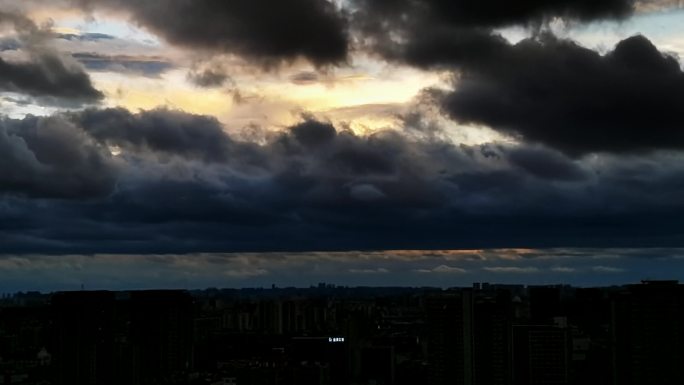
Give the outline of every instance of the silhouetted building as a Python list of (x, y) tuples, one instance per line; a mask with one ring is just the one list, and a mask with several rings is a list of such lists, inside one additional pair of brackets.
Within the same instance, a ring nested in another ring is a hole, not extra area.
[(514, 325), (513, 330), (513, 336), (512, 357), (513, 361), (512, 374), (514, 385), (565, 385), (569, 383), (569, 357), (570, 353), (569, 336), (567, 328), (551, 325)]
[(458, 292), (431, 296), (426, 299), (427, 353), (429, 378), (428, 383), (432, 385), (452, 384), (457, 385), (473, 385), (473, 293), (469, 290), (463, 290)]
[(190, 369), (192, 354), (192, 322), (193, 316), (192, 297), (185, 291), (140, 291), (131, 293), (130, 297), (131, 313), (131, 340), (136, 351), (137, 363), (137, 383), (141, 385), (149, 385), (164, 381), (169, 382), (174, 378), (185, 373)]
[(561, 316), (561, 304), (560, 289), (556, 287), (536, 286), (529, 288), (530, 315), (533, 323), (540, 324), (551, 324), (554, 317)]
[(630, 285), (626, 292), (618, 294), (613, 303), (614, 373), (614, 384), (637, 384), (641, 385), (658, 384), (677, 384), (684, 383), (684, 324), (684, 286), (678, 285), (676, 281), (646, 281), (639, 285)]
[(66, 292), (53, 295), (52, 302), (55, 321), (55, 328), (56, 346), (55, 357), (58, 368), (57, 383), (63, 385), (72, 385), (76, 384), (89, 385), (116, 385), (116, 375), (117, 367), (115, 349), (115, 324), (116, 316), (115, 295), (111, 292)]
[(334, 287), (251, 289), (211, 289), (190, 293), (183, 291), (65, 292), (49, 296), (33, 292), (4, 297), (0, 303), (0, 384), (124, 384), (128, 385), (183, 384), (297, 385), (318, 384), (341, 385), (346, 384), (413, 385), (417, 383), (461, 385), (638, 385), (684, 383), (684, 288), (675, 281), (647, 282), (637, 285), (591, 289), (576, 289), (565, 286), (523, 288), (511, 285), (477, 284), (471, 289), (352, 288)]
[(511, 294), (506, 291), (500, 291), (493, 296), (488, 296), (477, 298), (474, 307), (474, 383), (480, 385), (505, 385), (510, 383), (510, 361), (512, 314)]
[(291, 361), (290, 366), (294, 373), (294, 379), (293, 384), (312, 385), (320, 384), (323, 385), (343, 385), (349, 383), (346, 339), (343, 337), (332, 336), (328, 337), (296, 337), (291, 340)]

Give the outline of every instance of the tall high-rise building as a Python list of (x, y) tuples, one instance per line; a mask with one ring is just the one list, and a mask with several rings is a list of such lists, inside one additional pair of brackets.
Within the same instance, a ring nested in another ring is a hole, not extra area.
[(474, 383), (478, 385), (506, 385), (510, 383), (510, 362), (512, 311), (511, 294), (507, 291), (500, 291), (494, 295), (483, 296), (476, 299), (474, 307), (474, 323), (473, 327), (474, 337)]
[(533, 286), (528, 289), (529, 295), (530, 311), (531, 321), (536, 324), (553, 324), (553, 318), (561, 315), (561, 296), (560, 289), (556, 287), (542, 286)]
[(684, 383), (684, 304), (684, 285), (680, 285), (675, 281), (646, 281), (639, 285), (630, 285), (626, 292), (621, 293), (614, 298), (612, 309), (613, 360), (613, 383), (623, 385), (638, 384), (642, 385), (657, 384), (677, 384)]
[(185, 291), (139, 291), (132, 292), (130, 297), (131, 325), (131, 340), (138, 357), (136, 383), (143, 385), (151, 384), (172, 378), (186, 371), (190, 368), (192, 356), (192, 326), (193, 313), (192, 297)]
[(570, 377), (569, 369), (571, 348), (568, 328), (562, 326), (550, 325), (515, 325), (512, 329), (513, 338), (512, 351), (512, 377), (514, 385), (568, 385)]
[(116, 310), (114, 292), (66, 292), (55, 294), (52, 299), (55, 324), (55, 344), (56, 350), (54, 356), (57, 367), (57, 383), (63, 385), (81, 384), (86, 385), (99, 385), (116, 384), (116, 373), (117, 367), (115, 349), (115, 332)]
[(427, 382), (431, 385), (472, 385), (474, 380), (473, 359), (473, 294), (471, 290), (464, 289), (458, 292), (439, 294), (428, 297), (425, 301), (427, 322), (427, 353), (429, 378)]

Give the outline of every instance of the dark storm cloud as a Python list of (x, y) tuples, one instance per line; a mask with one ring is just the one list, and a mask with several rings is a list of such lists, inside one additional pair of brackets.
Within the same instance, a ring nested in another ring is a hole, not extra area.
[(352, 0), (352, 3), (369, 22), (373, 17), (377, 17), (378, 24), (385, 22), (398, 23), (415, 18), (424, 18), (432, 21), (462, 26), (495, 27), (540, 22), (550, 18), (557, 17), (582, 21), (625, 17), (634, 12), (637, 0), (560, 0), (556, 1), (538, 0), (519, 2), (512, 2), (504, 0), (486, 0), (477, 2), (466, 0)]
[(684, 203), (680, 194), (684, 172), (679, 154), (663, 153), (627, 158), (611, 155), (573, 159), (543, 146), (493, 144), (483, 151), (478, 147), (459, 146), (432, 136), (419, 139), (395, 130), (361, 136), (306, 116), (302, 122), (257, 144), (233, 139), (214, 118), (161, 109), (133, 114), (122, 109), (75, 112), (46, 118), (5, 119), (0, 160), (7, 165), (0, 176), (0, 224), (13, 223), (17, 226), (0, 226), (4, 253), (62, 253), (125, 252), (148, 253), (212, 251), (507, 247), (569, 245), (578, 246), (640, 246), (664, 243), (673, 247), (680, 243)]
[(223, 131), (221, 124), (214, 117), (188, 114), (178, 111), (163, 109), (154, 110), (133, 114), (124, 109), (112, 109), (102, 110), (91, 109), (72, 114), (71, 118), (86, 132), (99, 142), (123, 148), (132, 148), (140, 152), (151, 151), (211, 161), (222, 161), (228, 157), (231, 140)]
[[(356, 11), (352, 17), (360, 46), (389, 60), (428, 69), (437, 68), (452, 71), (454, 92), (434, 92), (444, 111), (457, 122), (486, 125), (530, 143), (541, 143), (575, 156), (596, 152), (628, 152), (664, 149), (681, 149), (684, 145), (684, 133), (678, 107), (684, 103), (684, 74), (676, 58), (660, 51), (644, 36), (634, 36), (617, 44), (613, 51), (603, 55), (569, 40), (558, 38), (545, 31), (544, 23), (557, 16), (572, 22), (625, 17), (633, 13), (638, 5), (682, 6), (670, 2), (598, 1), (534, 1), (523, 4), (488, 1), (480, 2), (428, 0), (380, 1), (353, 1)], [(496, 32), (495, 28), (511, 25), (536, 26), (534, 36), (513, 45)], [(549, 173), (540, 168), (536, 172)]]
[(524, 147), (522, 148), (514, 148), (508, 152), (508, 159), (512, 164), (522, 168), (530, 174), (539, 178), (551, 180), (567, 180), (569, 181), (582, 179), (587, 176), (585, 171), (575, 163), (571, 161), (559, 153), (543, 148)]
[[(458, 65), (483, 60), (506, 46), (506, 41), (493, 31), (497, 28), (515, 25), (527, 26), (536, 30), (556, 17), (572, 22), (623, 18), (632, 14), (637, 4), (635, 0), (614, 0), (596, 1), (586, 0), (537, 1), (515, 2), (495, 0), (480, 1), (452, 0), (352, 0), (352, 25), (359, 46), (391, 60), (427, 68)], [(648, 1), (649, 4), (660, 4), (660, 1)]]
[(102, 196), (112, 192), (116, 176), (116, 168), (107, 151), (97, 144), (81, 130), (60, 117), (42, 118), (29, 117), (21, 121), (5, 119), (0, 122), (0, 159), (3, 165), (0, 174), (0, 195), (8, 193), (36, 197), (55, 197), (76, 199)]
[(310, 119), (309, 119), (290, 128), (295, 139), (304, 146), (311, 147), (319, 147), (332, 141), (336, 135), (336, 130), (330, 123), (323, 123)]
[(336, 64), (345, 61), (347, 56), (347, 36), (345, 19), (331, 2), (324, 0), (288, 0), (274, 1), (266, 0), (244, 1), (238, 0), (216, 1), (208, 0), (194, 1), (176, 0), (143, 2), (135, 0), (79, 0), (87, 7), (107, 7), (129, 11), (134, 21), (158, 34), (172, 43), (194, 49), (202, 49), (218, 53), (234, 53), (267, 65), (303, 57), (318, 65)]
[(684, 145), (684, 134), (679, 106), (684, 105), (684, 74), (677, 59), (661, 52), (645, 37), (635, 36), (618, 43), (614, 50), (602, 56), (573, 42), (546, 35), (537, 39), (529, 39), (501, 50), (490, 60), (463, 68), (455, 86), (456, 90), (445, 97), (443, 106), (456, 121), (480, 123), (520, 136), (527, 141), (540, 142), (574, 155), (601, 151), (622, 152), (661, 149), (681, 149)]

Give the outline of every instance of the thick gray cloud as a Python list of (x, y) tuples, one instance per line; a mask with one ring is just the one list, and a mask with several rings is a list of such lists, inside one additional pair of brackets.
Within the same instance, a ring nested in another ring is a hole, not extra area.
[(63, 58), (55, 54), (44, 53), (32, 57), (30, 62), (10, 62), (0, 58), (0, 90), (21, 93), (36, 97), (44, 97), (70, 100), (79, 102), (92, 103), (102, 99), (104, 95), (93, 86), (89, 76), (79, 67), (65, 62)]
[(59, 101), (63, 99), (73, 103), (94, 103), (102, 99), (104, 95), (93, 87), (89, 76), (80, 65), (62, 56), (47, 43), (50, 34), (39, 28), (29, 19), (19, 14), (0, 12), (0, 24), (11, 24), (18, 34), (16, 47), (11, 45), (11, 49), (22, 48), (28, 53), (28, 60), (22, 61), (9, 61), (0, 57), (0, 91), (5, 91), (21, 93), (40, 98), (47, 102), (55, 99)]
[(117, 173), (116, 166), (106, 150), (80, 129), (61, 117), (47, 118), (38, 118), (30, 117), (20, 121), (4, 119), (0, 123), (0, 159), (3, 165), (0, 175), (0, 194), (16, 194), (33, 197), (52, 197), (80, 199), (107, 195), (113, 191)]
[(395, 23), (417, 18), (424, 18), (433, 21), (463, 26), (494, 27), (540, 22), (555, 17), (584, 21), (614, 18), (623, 18), (633, 13), (638, 2), (634, 0), (561, 0), (555, 1), (537, 0), (514, 3), (503, 0), (487, 0), (475, 2), (466, 0), (351, 0), (355, 7), (361, 10), (360, 14), (368, 18), (377, 17), (379, 21)]
[(538, 0), (521, 3), (501, 0), (472, 1), (462, 0), (352, 0), (352, 24), (359, 45), (388, 59), (422, 67), (434, 67), (459, 65), (465, 62), (479, 61), (505, 47), (507, 41), (493, 32), (495, 28), (517, 25), (538, 29), (556, 17), (571, 22), (586, 22), (594, 20), (621, 19), (634, 13), (638, 5), (646, 3), (653, 5), (671, 6), (672, 4), (657, 0), (641, 2), (633, 0), (570, 0), (550, 1)]
[(681, 149), (684, 145), (683, 119), (678, 107), (684, 104), (684, 74), (677, 59), (661, 52), (645, 37), (635, 36), (619, 42), (613, 51), (603, 55), (572, 42), (546, 35), (536, 39), (529, 39), (497, 51), (491, 58), (463, 67), (454, 92), (447, 95), (443, 101), (446, 110), (455, 120), (485, 124), (500, 130), (520, 136), (527, 141), (540, 142), (574, 155), (600, 151), (623, 152), (663, 149)]
[(307, 147), (318, 147), (332, 141), (336, 135), (336, 129), (330, 124), (322, 123), (310, 119), (297, 125), (296, 125), (291, 128), (291, 132), (298, 142)]
[(221, 124), (214, 117), (188, 114), (178, 111), (162, 109), (135, 114), (123, 109), (109, 109), (105, 110), (89, 109), (84, 111), (71, 114), (71, 118), (86, 132), (95, 139), (109, 146), (116, 146), (126, 149), (134, 149), (141, 152), (150, 151), (211, 161), (223, 161), (230, 155), (231, 140), (223, 131)]
[[(628, 16), (645, 3), (628, 0), (604, 1), (536, 1), (512, 4), (495, 1), (478, 2), (429, 0), (377, 1), (358, 0), (353, 18), (360, 46), (387, 59), (427, 69), (447, 69), (453, 73), (453, 92), (435, 92), (447, 115), (459, 122), (486, 125), (527, 142), (541, 143), (574, 156), (598, 152), (639, 152), (663, 149), (681, 149), (684, 145), (681, 116), (678, 107), (684, 103), (684, 73), (677, 58), (659, 51), (646, 37), (638, 35), (619, 42), (613, 50), (604, 55), (570, 40), (558, 38), (545, 30), (544, 23), (557, 16), (572, 22), (622, 18)], [(513, 45), (496, 32), (495, 28), (511, 25), (538, 27), (534, 36)], [(682, 6), (669, 2), (652, 1), (647, 5)]]
[(317, 65), (337, 64), (345, 61), (347, 57), (347, 35), (345, 19), (331, 2), (324, 0), (286, 0), (276, 1), (264, 0), (246, 1), (236, 0), (216, 1), (208, 0), (194, 1), (176, 0), (143, 2), (134, 0), (78, 0), (87, 7), (107, 7), (130, 12), (134, 21), (158, 34), (172, 43), (194, 49), (202, 49), (218, 53), (233, 53), (258, 62), (263, 65), (272, 65), (302, 57)]

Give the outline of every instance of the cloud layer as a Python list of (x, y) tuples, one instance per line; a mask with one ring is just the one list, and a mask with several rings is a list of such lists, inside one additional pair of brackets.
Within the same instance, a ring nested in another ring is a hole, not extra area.
[(676, 193), (683, 171), (679, 154), (661, 153), (628, 159), (607, 155), (574, 159), (547, 147), (536, 145), (506, 145), (464, 146), (433, 138), (416, 138), (398, 129), (362, 136), (309, 118), (281, 133), (267, 135), (265, 144), (232, 139), (216, 119), (164, 109), (132, 113), (122, 109), (92, 110), (42, 118), (4, 119), (1, 130), (2, 162), (9, 165), (1, 175), (0, 217), (3, 223), (21, 222), (22, 226), (0, 228), (4, 252), (135, 252), (251, 250), (317, 250), (383, 248), (440, 248), (579, 245), (583, 246), (679, 244), (684, 200)]
[[(122, 108), (91, 108), (38, 117), (0, 119), (0, 254), (63, 253), (159, 253), (302, 250), (411, 249), (578, 246), (681, 246), (684, 234), (683, 161), (680, 107), (684, 102), (684, 77), (679, 60), (639, 34), (624, 40), (604, 54), (552, 34), (548, 23), (558, 18), (569, 24), (629, 17), (643, 5), (630, 0), (527, 1), (514, 7), (503, 1), (356, 0), (338, 3), (322, 0), (250, 1), (181, 1), (84, 0), (71, 3), (92, 11), (121, 14), (198, 61), (186, 65), (188, 82), (204, 87), (235, 86), (228, 58), (248, 63), (255, 79), (269, 70), (269, 82), (278, 77), (276, 69), (292, 66), (282, 80), (291, 89), (313, 86), (335, 87), (321, 80), (365, 54), (386, 71), (409, 66), (450, 75), (442, 88), (423, 91), (415, 110), (397, 117), (383, 129), (363, 134), (350, 130), (352, 122), (334, 123), (310, 114), (276, 132), (252, 125), (253, 137), (232, 135), (243, 127), (225, 127), (217, 118), (165, 107), (135, 112)], [(25, 94), (43, 104), (91, 104), (105, 97), (93, 85), (87, 71), (107, 71), (104, 81), (124, 78), (132, 72), (145, 75), (152, 85), (182, 65), (169, 58), (98, 51), (57, 52), (55, 40), (77, 47), (117, 40), (106, 34), (56, 34), (22, 16), (4, 13), (1, 20), (16, 32), (1, 42), (0, 91)], [(486, 126), (503, 134), (481, 145), (465, 145), (451, 139), (454, 125), (439, 125), (445, 119), (470, 126)], [(514, 266), (501, 263), (481, 267), (488, 274), (533, 274), (546, 270), (561, 274), (579, 270), (574, 266)], [(448, 260), (412, 268), (419, 274), (466, 274), (470, 269)], [(500, 27), (523, 26), (530, 35), (515, 44), (502, 37)], [(349, 273), (386, 274), (390, 266), (349, 266)], [(583, 271), (616, 272), (611, 265), (597, 264)], [(259, 276), (266, 268), (238, 269)], [(15, 54), (24, 60), (9, 60)]]
[(614, 49), (603, 56), (571, 41), (563, 40), (547, 35), (540, 38), (527, 40), (498, 51), (485, 61), (466, 66), (455, 85), (456, 90), (444, 98), (444, 107), (454, 119), (488, 125), (507, 132), (521, 135), (525, 140), (543, 143), (571, 154), (579, 154), (604, 151), (625, 152), (659, 149), (680, 149), (684, 144), (684, 134), (681, 129), (681, 116), (677, 106), (684, 104), (684, 74), (677, 59), (659, 51), (649, 40), (642, 36), (635, 36), (619, 42)]

